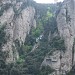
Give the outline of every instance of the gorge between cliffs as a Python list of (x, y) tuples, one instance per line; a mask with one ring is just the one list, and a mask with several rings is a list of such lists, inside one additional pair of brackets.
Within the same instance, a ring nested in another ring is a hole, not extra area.
[(75, 75), (75, 0), (64, 0), (63, 2), (59, 2), (52, 4), (45, 4), (37, 3), (33, 0), (0, 0), (0, 75)]

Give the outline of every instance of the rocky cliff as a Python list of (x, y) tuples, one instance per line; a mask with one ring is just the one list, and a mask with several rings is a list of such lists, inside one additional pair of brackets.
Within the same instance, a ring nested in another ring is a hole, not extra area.
[[(72, 68), (74, 64), (75, 66), (75, 55), (74, 51), (75, 39), (75, 23), (74, 25), (75, 17), (75, 5), (74, 7), (75, 0), (64, 0), (60, 9), (59, 10), (58, 14), (55, 14), (56, 8), (55, 10), (55, 6), (57, 9), (57, 5), (52, 5), (52, 9), (54, 8), (51, 13), (51, 11), (49, 7), (51, 7), (51, 5), (46, 5), (44, 6), (40, 4), (36, 4), (36, 9), (37, 13), (35, 13), (35, 8), (31, 5), (33, 5), (30, 1), (34, 2), (31, 0), (0, 0), (0, 27), (5, 26), (5, 27), (4, 31), (6, 32), (6, 36), (7, 40), (5, 44), (2, 45), (2, 51), (7, 52), (8, 54), (6, 59), (7, 63), (15, 62), (18, 58), (20, 63), (19, 54), (19, 52), (17, 48), (21, 47), (21, 45), (25, 47), (22, 50), (24, 53), (21, 53), (21, 60), (23, 60), (25, 61), (24, 65), (26, 65), (25, 69), (27, 69), (23, 72), (28, 72), (24, 74), (30, 74), (30, 70), (32, 74), (37, 74), (37, 70), (38, 72), (38, 75), (42, 72), (41, 71), (39, 73), (39, 70), (41, 70), (42, 66), (49, 66), (52, 70), (51, 75), (59, 75), (63, 74), (66, 75)], [(38, 22), (37, 23), (39, 26), (40, 27), (36, 28), (36, 22), (35, 18), (35, 16)], [(29, 34), (30, 30), (32, 31), (30, 35), (28, 36), (27, 40), (26, 40), (26, 36)], [(38, 37), (37, 38), (36, 37), (38, 33), (36, 33), (41, 31), (38, 30), (42, 30)], [(26, 50), (26, 49), (31, 51), (27, 52), (23, 51), (24, 50)], [(32, 27), (34, 27), (37, 29), (33, 29), (31, 30)], [(35, 66), (36, 64), (37, 67), (36, 67), (32, 67), (32, 65)], [(36, 69), (36, 72), (32, 71), (32, 70)], [(41, 40), (39, 36), (41, 35), (42, 34)], [(26, 41), (26, 44), (24, 46), (25, 41)], [(65, 42), (65, 47), (64, 49), (64, 44)], [(42, 25), (42, 29), (41, 29), (41, 25)], [(37, 40), (38, 40), (40, 41), (38, 42), (37, 42)], [(25, 52), (27, 55), (26, 57)], [(34, 68), (31, 70), (29, 69)], [(37, 16), (34, 15), (36, 14)], [(23, 66), (22, 69), (24, 68)], [(48, 14), (47, 12), (48, 10)], [(36, 41), (34, 40), (36, 39)], [(18, 43), (18, 47), (17, 46)], [(32, 49), (32, 51), (30, 50)], [(38, 64), (37, 62), (38, 60)], [(35, 63), (35, 65), (33, 64)], [(38, 71), (37, 68), (38, 67)], [(55, 16), (56, 15), (58, 16)], [(64, 39), (64, 42), (63, 41)], [(33, 50), (32, 48), (33, 47)], [(23, 64), (23, 61), (22, 62)]]
[(60, 74), (66, 75), (72, 68), (75, 64), (75, 55), (74, 46), (75, 42), (74, 44), (75, 40), (75, 21), (74, 23), (75, 19), (75, 15), (74, 17), (75, 13), (75, 5), (74, 7), (75, 0), (63, 0), (65, 1), (61, 4), (63, 5), (61, 6), (56, 19), (57, 22), (58, 34), (61, 38), (62, 39), (64, 40), (65, 47), (65, 51), (63, 52), (61, 48), (58, 52), (57, 48), (52, 54), (53, 55), (47, 55), (42, 63), (42, 65), (47, 65), (45, 66), (49, 65), (51, 68), (55, 69), (55, 73), (54, 71), (51, 75), (62, 75)]
[(1, 26), (5, 25), (5, 29), (6, 35), (8, 38), (6, 44), (3, 45), (2, 48), (3, 51), (8, 51), (8, 58), (6, 59), (7, 63), (8, 61), (9, 63), (14, 61), (19, 58), (19, 55), (17, 50), (15, 46), (15, 42), (16, 40), (20, 42), (20, 44), (23, 44), (25, 41), (26, 35), (29, 34), (30, 30), (32, 26), (36, 26), (36, 23), (34, 17), (35, 13), (35, 9), (30, 5), (29, 6), (28, 0), (1, 0), (0, 3), (0, 24)]
[(75, 24), (74, 23), (75, 19), (73, 18), (75, 18), (74, 14), (75, 10), (74, 11), (75, 6), (74, 5), (75, 1), (73, 0), (64, 0), (63, 5), (57, 17), (57, 24), (59, 33), (61, 37), (65, 40), (65, 44), (66, 50), (64, 54), (63, 55), (61, 54), (62, 59), (61, 57), (61, 63), (60, 64), (61, 70), (66, 71), (66, 72), (70, 71), (73, 65), (74, 60), (72, 60), (73, 58), (73, 46), (75, 35), (74, 37), (75, 33)]

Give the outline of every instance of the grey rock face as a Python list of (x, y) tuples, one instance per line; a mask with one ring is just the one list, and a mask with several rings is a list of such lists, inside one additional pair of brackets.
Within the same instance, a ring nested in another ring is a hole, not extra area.
[(45, 66), (49, 65), (52, 69), (56, 69), (55, 70), (60, 68), (60, 51), (57, 51), (56, 49), (56, 51), (51, 54), (53, 55), (47, 55), (42, 63), (42, 65), (40, 66), (47, 65)]
[[(23, 10), (19, 16), (18, 16), (14, 22), (15, 27), (14, 28), (14, 40), (19, 39), (21, 41), (19, 42), (24, 42), (25, 40), (26, 35), (29, 34), (30, 30), (31, 27), (34, 21), (34, 19), (35, 9), (31, 7), (27, 7), (27, 8)], [(19, 32), (18, 33), (18, 31), (19, 31)]]
[[(18, 51), (16, 49), (14, 41), (17, 40), (19, 40), (20, 44), (23, 43), (24, 43), (25, 39), (27, 34), (29, 34), (31, 27), (36, 25), (36, 22), (34, 18), (35, 13), (35, 9), (33, 7), (29, 6), (21, 10), (19, 14), (17, 15), (15, 14), (13, 6), (10, 6), (6, 11), (5, 9), (3, 13), (0, 17), (0, 25), (6, 25), (5, 32), (6, 30), (6, 35), (8, 38), (7, 43), (3, 45), (2, 50), (4, 51), (8, 51), (9, 54), (7, 60), (6, 58), (7, 63), (10, 63), (18, 59), (19, 57)], [(16, 1), (17, 0), (14, 0), (16, 10), (20, 9), (21, 5), (23, 2), (18, 2), (17, 4)], [(12, 0), (7, 0), (9, 1), (5, 0), (2, 0), (2, 4), (5, 4), (10, 2), (11, 4)], [(13, 47), (15, 51), (15, 54), (13, 54)]]
[[(73, 61), (73, 55), (72, 50), (73, 52), (73, 46), (75, 35), (75, 0), (64, 0), (62, 7), (57, 17), (57, 24), (58, 30), (60, 37), (64, 39), (66, 50), (65, 52), (59, 51), (57, 51), (57, 50), (52, 53), (52, 57), (51, 55), (45, 57), (44, 61), (43, 61), (41, 66), (44, 65), (48, 65), (52, 68), (55, 69), (55, 73), (54, 71), (51, 75), (62, 75), (60, 74), (66, 75), (66, 73), (70, 71), (72, 69), (73, 63), (74, 62), (75, 63), (75, 57), (74, 59)], [(75, 56), (75, 54), (74, 52), (74, 58)], [(61, 59), (60, 57), (61, 55)], [(53, 59), (54, 58), (56, 59)]]
[(58, 29), (60, 35), (65, 41), (66, 50), (63, 56), (62, 55), (61, 64), (61, 69), (66, 71), (70, 71), (72, 67), (72, 49), (75, 36), (75, 24), (74, 23), (75, 19), (74, 12), (75, 12), (74, 7), (74, 0), (65, 0), (63, 4), (62, 9), (61, 9), (59, 14), (58, 15), (57, 19)]

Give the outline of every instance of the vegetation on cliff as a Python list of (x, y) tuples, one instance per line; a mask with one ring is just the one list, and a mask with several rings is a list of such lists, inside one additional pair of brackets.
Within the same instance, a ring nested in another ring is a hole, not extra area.
[[(35, 16), (37, 23), (37, 25), (35, 29), (33, 26), (29, 34), (30, 35), (27, 35), (25, 42), (25, 43), (20, 44), (19, 40), (16, 39), (14, 42), (17, 50), (19, 54), (19, 59), (15, 61), (17, 62), (14, 63), (6, 64), (6, 60), (5, 56), (6, 58), (8, 54), (7, 55), (8, 51), (7, 53), (0, 50), (0, 75), (47, 75), (53, 72), (55, 70), (53, 69), (49, 66), (42, 66), (41, 68), (41, 65), (46, 55), (48, 55), (50, 51), (59, 50), (60, 50), (64, 51), (65, 49), (64, 40), (60, 38), (59, 34), (58, 33), (56, 18), (55, 12), (56, 10), (56, 4), (44, 4), (46, 5), (40, 4), (36, 4), (36, 3), (31, 0), (27, 0), (27, 4), (25, 6), (25, 2), (21, 8), (22, 9), (26, 8), (29, 4), (30, 7), (30, 5), (34, 7), (35, 7), (36, 11), (36, 15)], [(0, 49), (2, 45), (6, 43), (7, 40), (5, 34), (4, 27), (1, 27), (0, 30)], [(36, 51), (31, 52), (32, 49), (34, 45), (38, 43), (39, 41), (38, 47), (34, 50)], [(19, 14), (18, 10), (15, 10), (15, 7), (14, 10), (16, 14)], [(42, 35), (41, 39), (39, 39), (37, 38), (40, 38), (40, 35)], [(1, 16), (4, 10), (2, 10), (2, 13), (0, 14)], [(51, 34), (51, 35), (49, 38), (49, 34)], [(21, 0), (17, 0), (18, 2)], [(13, 48), (14, 50), (12, 51), (15, 51), (15, 49)], [(37, 39), (38, 39), (38, 41), (36, 41)], [(55, 34), (56, 36), (53, 35)], [(35, 5), (33, 4), (35, 3)], [(50, 38), (50, 40), (48, 39)]]

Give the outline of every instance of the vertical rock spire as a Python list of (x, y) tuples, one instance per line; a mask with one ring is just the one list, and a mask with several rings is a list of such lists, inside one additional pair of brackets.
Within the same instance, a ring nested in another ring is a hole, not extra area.
[(61, 38), (62, 36), (65, 41), (66, 50), (63, 56), (62, 55), (63, 58), (61, 60), (61, 68), (62, 72), (64, 69), (66, 73), (67, 72), (71, 70), (72, 66), (72, 49), (75, 35), (74, 37), (75, 33), (75, 29), (74, 20), (74, 0), (65, 0), (64, 2), (61, 10), (57, 17), (57, 19), (58, 31), (59, 31)]

